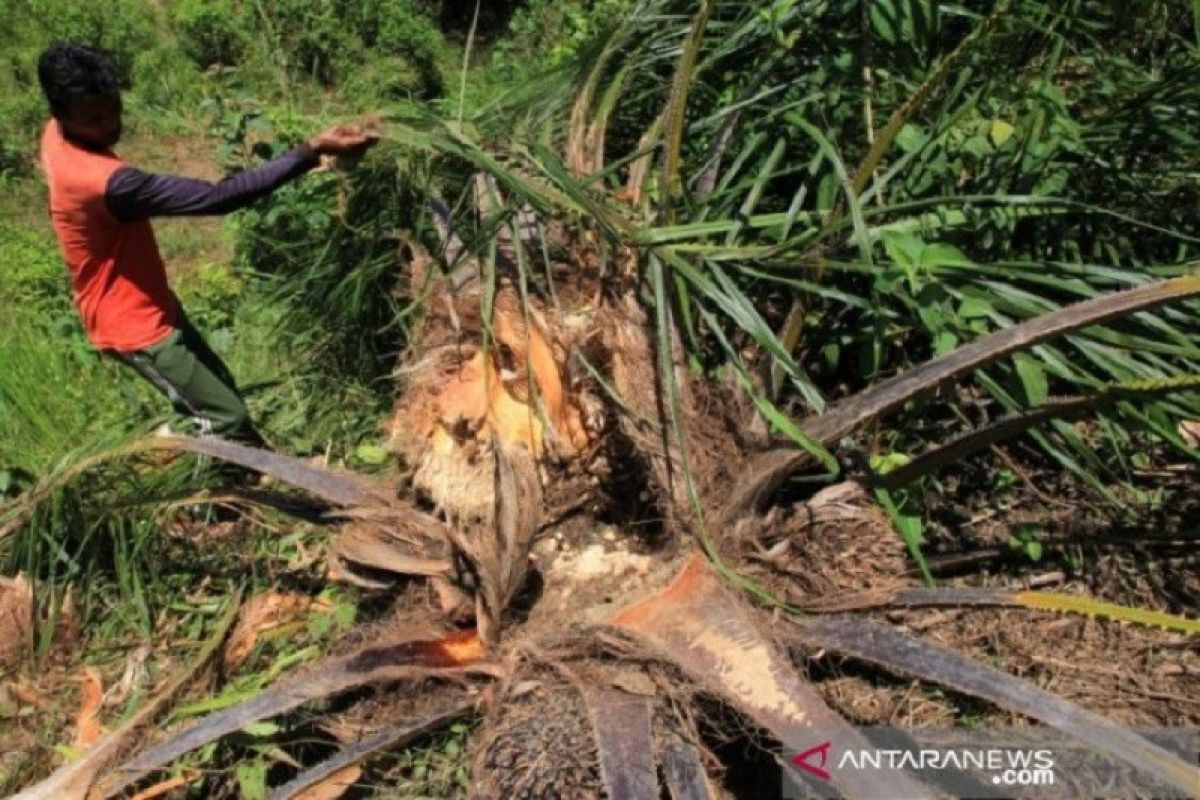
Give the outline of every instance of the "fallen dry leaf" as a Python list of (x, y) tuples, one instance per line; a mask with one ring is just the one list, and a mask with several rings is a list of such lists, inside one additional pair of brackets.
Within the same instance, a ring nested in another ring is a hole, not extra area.
[(1196, 448), (1200, 447), (1200, 421), (1192, 420), (1185, 420), (1178, 423), (1178, 432), (1181, 437), (1189, 447)]
[(319, 728), (340, 743), (349, 745), (379, 731), (376, 726), (363, 723), (352, 723), (340, 718), (332, 718), (320, 723)]
[[(128, 746), (133, 737), (145, 731), (146, 727), (161, 715), (177, 696), (218, 653), (220, 645), (231, 628), (234, 615), (232, 610), (224, 614), (212, 636), (189, 663), (169, 677), (163, 686), (114, 732), (100, 739), (79, 758), (64, 764), (42, 781), (19, 792), (10, 800), (84, 800), (96, 779)], [(100, 796), (115, 796), (123, 792), (128, 784), (113, 773), (110, 777), (106, 787), (96, 787)]]
[(68, 586), (58, 608), (57, 615), (54, 625), (50, 654), (51, 659), (58, 664), (68, 664), (75, 661), (82, 647), (83, 633), (82, 617), (76, 599), (76, 593), (74, 586)]
[(294, 795), (292, 800), (338, 800), (361, 778), (362, 770), (358, 765), (351, 765), (333, 773), (323, 780)]
[(99, 739), (104, 732), (99, 720), (99, 714), (103, 700), (103, 689), (99, 672), (91, 666), (84, 668), (76, 678), (82, 684), (80, 708), (76, 720), (76, 734), (74, 742), (75, 747), (86, 748)]
[(111, 686), (106, 694), (106, 703), (111, 707), (122, 707), (138, 688), (149, 683), (150, 679), (146, 663), (151, 653), (151, 648), (144, 644), (135, 648), (127, 654), (121, 677)]
[(192, 769), (185, 772), (179, 776), (157, 783), (133, 795), (129, 800), (153, 800), (177, 788), (182, 787), (199, 779), (203, 774), (198, 770)]
[(45, 704), (47, 699), (43, 693), (33, 686), (23, 681), (14, 681), (6, 684), (5, 685), (14, 698), (21, 704), (29, 706), (41, 707)]
[(23, 661), (30, 651), (33, 619), (33, 598), (30, 586), (23, 574), (19, 574), (14, 578), (0, 578), (0, 669), (14, 669)]
[(224, 665), (227, 671), (235, 669), (249, 657), (261, 633), (278, 627), (291, 621), (320, 601), (298, 593), (263, 593), (250, 598), (243, 607), (225, 648)]

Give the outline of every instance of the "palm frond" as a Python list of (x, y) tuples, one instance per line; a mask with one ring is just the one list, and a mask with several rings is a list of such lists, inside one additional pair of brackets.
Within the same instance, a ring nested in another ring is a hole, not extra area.
[[(698, 684), (721, 695), (793, 751), (802, 752), (810, 746), (811, 730), (818, 729), (838, 747), (853, 747), (865, 743), (860, 734), (825, 704), (816, 691), (801, 678), (767, 638), (759, 634), (738, 601), (728, 594), (704, 560), (693, 556), (668, 588), (622, 611), (611, 621), (617, 628), (634, 634), (651, 644), (658, 656), (679, 666)], [(925, 797), (934, 793), (907, 775), (837, 774), (832, 778), (839, 791), (866, 796), (879, 792), (886, 796)]]
[(971, 659), (948, 648), (933, 644), (901, 631), (850, 615), (810, 618), (800, 624), (801, 638), (808, 644), (868, 662), (893, 671), (927, 680), (990, 702), (1047, 724), (1182, 791), (1191, 792), (1200, 781), (1200, 770), (1174, 754), (1125, 727), (1072, 704), (1058, 696)]

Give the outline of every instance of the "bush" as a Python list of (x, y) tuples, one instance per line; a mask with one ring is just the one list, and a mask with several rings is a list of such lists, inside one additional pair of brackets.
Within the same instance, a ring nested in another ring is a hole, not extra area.
[(33, 155), (37, 148), (37, 137), (47, 112), (45, 102), (39, 90), (29, 90), (19, 84), (0, 66), (0, 176), (11, 177), (23, 177), (32, 174), (34, 165)]
[(131, 99), (136, 103), (146, 104), (155, 108), (176, 111), (186, 115), (194, 110), (202, 95), (201, 76), (193, 63), (179, 51), (170, 47), (159, 47), (140, 54), (134, 62)]
[[(393, 290), (401, 274), (395, 231), (412, 223), (405, 215), (416, 206), (412, 178), (401, 171), (402, 167), (385, 153), (376, 152), (351, 174), (311, 176), (288, 186), (239, 215), (237, 229), (237, 264), (262, 276), (269, 306), (288, 309), (287, 340), (308, 350), (308, 361), (327, 376), (373, 380), (389, 376), (402, 332), (396, 328), (396, 300)], [(288, 146), (279, 140), (271, 156)], [(361, 331), (372, 331), (370, 336), (356, 335)]]
[(32, 172), (32, 153), (36, 152), (37, 136), (47, 113), (36, 77), (36, 62), (46, 46), (54, 40), (70, 40), (103, 48), (112, 53), (128, 86), (134, 76), (138, 59), (157, 49), (158, 31), (149, 5), (139, 0), (115, 0), (102, 4), (77, 2), (73, 0), (7, 0), (8, 26), (0, 29), (0, 126), (0, 175), (19, 176)]
[(444, 48), (442, 36), (428, 16), (416, 9), (412, 0), (364, 0), (362, 4), (359, 31), (365, 44), (383, 54), (403, 59), (416, 74), (419, 82), (393, 82), (393, 86), (416, 89), (425, 96), (441, 93), (442, 83), (437, 63)]
[(552, 0), (531, 0), (526, 6), (518, 10), (511, 19), (508, 36), (495, 49), (495, 67), (520, 73), (531, 63), (536, 63), (540, 69), (551, 69), (569, 61), (598, 36), (615, 24), (633, 8), (633, 0), (573, 0), (569, 2), (556, 2)]
[(6, 265), (0, 280), (0, 306), (7, 310), (0, 318), (0, 411), (0, 467), (17, 467), (38, 475), (53, 457), (107, 426), (125, 430), (132, 415), (131, 403), (124, 401), (105, 364), (87, 342), (72, 302), (69, 277), (53, 239), (44, 233), (25, 226), (7, 223), (0, 225), (0, 261)]
[(6, 316), (15, 316), (19, 310), (20, 316), (38, 320), (40, 325), (57, 332), (71, 334), (80, 329), (70, 298), (71, 289), (67, 271), (52, 238), (42, 231), (18, 224), (6, 222), (0, 225), (0, 263), (5, 264), (3, 279), (0, 283), (0, 307), (6, 308)]
[(259, 14), (227, 12), (210, 16), (206, 3), (188, 0), (176, 17), (177, 29), (186, 50), (200, 54), (199, 63), (231, 63), (217, 56), (241, 42), (243, 62), (285, 70), (289, 77), (313, 81), (326, 86), (345, 83), (368, 84), (385, 87), (390, 94), (434, 95), (442, 89), (438, 63), (444, 45), (442, 36), (427, 14), (411, 0), (276, 0)]
[(239, 5), (229, 0), (177, 0), (171, 7), (171, 21), (177, 33), (181, 49), (202, 69), (216, 64), (235, 65), (241, 60), (250, 37)]
[(9, 0), (12, 19), (23, 18), (31, 30), (13, 30), (14, 41), (30, 64), (36, 63), (37, 54), (52, 40), (70, 40), (102, 48), (113, 54), (127, 82), (131, 77), (138, 54), (155, 47), (159, 35), (150, 5), (140, 0), (112, 0), (102, 3), (82, 3), (71, 0)]

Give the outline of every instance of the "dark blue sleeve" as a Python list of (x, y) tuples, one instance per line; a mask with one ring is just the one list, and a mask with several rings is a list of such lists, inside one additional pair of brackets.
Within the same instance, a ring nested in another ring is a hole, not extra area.
[(160, 216), (211, 215), (228, 213), (244, 207), (311, 169), (318, 163), (316, 155), (306, 146), (301, 146), (256, 168), (235, 174), (215, 183), (176, 176), (147, 173), (132, 167), (125, 166), (118, 169), (111, 175), (106, 186), (105, 199), (110, 212), (120, 221), (127, 222)]

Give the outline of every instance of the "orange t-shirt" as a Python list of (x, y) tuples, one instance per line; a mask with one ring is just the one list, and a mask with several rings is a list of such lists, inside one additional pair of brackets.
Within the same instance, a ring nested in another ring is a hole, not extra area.
[(161, 340), (173, 329), (179, 305), (168, 285), (166, 271), (149, 221), (119, 222), (107, 208), (105, 193), (109, 178), (123, 163), (113, 152), (92, 152), (65, 139), (56, 120), (50, 121), (41, 138), (41, 163), (49, 188), (49, 207), (53, 226), (72, 279), (74, 301), (90, 341), (97, 348), (128, 352), (140, 350)]

